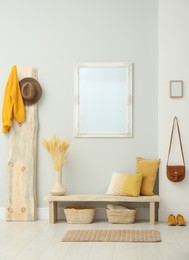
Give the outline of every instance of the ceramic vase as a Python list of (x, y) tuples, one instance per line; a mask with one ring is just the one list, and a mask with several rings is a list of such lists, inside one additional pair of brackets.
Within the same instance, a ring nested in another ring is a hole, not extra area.
[(62, 180), (62, 172), (55, 172), (55, 183), (53, 187), (51, 188), (50, 193), (54, 196), (61, 196), (65, 194), (66, 192), (66, 191), (63, 185)]

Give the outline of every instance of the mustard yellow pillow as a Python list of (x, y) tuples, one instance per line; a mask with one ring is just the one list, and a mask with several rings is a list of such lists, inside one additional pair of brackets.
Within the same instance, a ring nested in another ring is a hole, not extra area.
[(113, 173), (113, 175), (108, 189), (107, 194), (112, 195), (133, 196), (139, 196), (141, 188), (143, 174), (136, 174), (118, 173)]
[(149, 196), (154, 195), (153, 188), (154, 190), (154, 186), (160, 162), (160, 160), (159, 159), (153, 160), (149, 159), (145, 159), (138, 157), (136, 159), (136, 173), (139, 174), (143, 173), (143, 177), (140, 194)]

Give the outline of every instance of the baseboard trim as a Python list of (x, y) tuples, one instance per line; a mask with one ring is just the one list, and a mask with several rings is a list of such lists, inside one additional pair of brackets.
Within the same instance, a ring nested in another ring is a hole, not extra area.
[[(137, 220), (149, 220), (149, 208), (137, 208), (136, 219)], [(42, 220), (48, 220), (49, 218), (49, 208), (47, 207), (37, 208), (37, 219)], [(107, 219), (106, 210), (105, 208), (96, 208), (95, 219), (100, 220), (105, 220)], [(58, 219), (65, 219), (64, 208), (59, 208), (58, 211)], [(5, 208), (0, 208), (0, 220), (5, 220)]]
[(37, 219), (41, 220), (45, 220), (49, 219), (49, 208), (47, 207), (43, 207), (45, 208), (38, 208), (37, 211)]
[[(168, 216), (171, 214), (177, 215), (178, 214), (182, 214), (187, 222), (188, 220), (189, 222), (189, 209), (167, 209), (159, 208), (158, 211), (158, 220), (161, 221), (167, 221)], [(149, 208), (137, 208), (136, 220), (149, 220)], [(39, 220), (48, 220), (49, 218), (49, 211), (48, 207), (37, 208), (37, 215)], [(98, 220), (103, 220), (107, 219), (106, 212), (104, 208), (97, 208), (95, 218)], [(64, 210), (63, 208), (59, 208), (58, 213), (58, 218), (61, 219), (65, 219)], [(5, 208), (0, 208), (0, 220), (5, 220)]]
[(158, 211), (158, 220), (161, 221), (167, 221), (169, 215), (171, 214), (175, 215), (179, 214), (183, 215), (186, 221), (189, 221), (189, 209), (167, 209), (159, 208)]
[(0, 220), (5, 220), (5, 208), (0, 208)]

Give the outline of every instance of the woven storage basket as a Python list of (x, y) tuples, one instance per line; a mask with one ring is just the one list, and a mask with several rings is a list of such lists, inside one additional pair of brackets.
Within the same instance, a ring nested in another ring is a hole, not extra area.
[(137, 209), (133, 209), (127, 208), (125, 209), (110, 209), (106, 209), (108, 221), (109, 223), (126, 224), (134, 223), (135, 222), (136, 210)]
[(93, 222), (95, 213), (95, 208), (89, 207), (66, 207), (64, 210), (65, 216), (68, 223), (77, 224), (85, 224)]

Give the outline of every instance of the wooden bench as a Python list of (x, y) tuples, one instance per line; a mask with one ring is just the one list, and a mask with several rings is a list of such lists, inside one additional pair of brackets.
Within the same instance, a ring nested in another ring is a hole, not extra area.
[(79, 195), (75, 194), (74, 195), (56, 196), (46, 196), (45, 199), (49, 204), (49, 222), (50, 224), (54, 224), (57, 220), (58, 214), (58, 210), (57, 203), (60, 202), (105, 202), (109, 203), (130, 202), (138, 202), (149, 203), (149, 208), (150, 224), (154, 225), (155, 223), (155, 203), (160, 201), (160, 199), (158, 195), (150, 196), (144, 196), (134, 197), (124, 196), (106, 195), (96, 194), (98, 195), (87, 194), (83, 194)]

